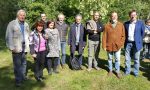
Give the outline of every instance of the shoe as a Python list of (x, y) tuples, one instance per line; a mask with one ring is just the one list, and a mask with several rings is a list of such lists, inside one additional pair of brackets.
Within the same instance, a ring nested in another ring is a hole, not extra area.
[(42, 76), (40, 78), (43, 80), (47, 79), (46, 78)]
[(92, 69), (93, 68), (88, 68), (87, 70), (89, 73)]
[(35, 79), (39, 82), (43, 82), (42, 78), (37, 78)]
[(95, 67), (96, 70), (100, 70), (100, 68), (99, 67)]
[(25, 81), (29, 80), (30, 79), (26, 76), (22, 79)]
[(52, 72), (48, 72), (48, 75), (52, 75)]
[(56, 74), (58, 74), (60, 72), (56, 70), (52, 71)]
[(21, 87), (22, 83), (16, 83), (15, 86), (17, 87)]
[(69, 68), (67, 64), (63, 64), (62, 67), (64, 69), (68, 69)]
[(116, 75), (118, 79), (120, 79), (122, 75), (120, 74), (122, 73), (117, 73), (117, 75)]
[(110, 70), (108, 73), (108, 76), (112, 76), (113, 74), (112, 70), (111, 72)]

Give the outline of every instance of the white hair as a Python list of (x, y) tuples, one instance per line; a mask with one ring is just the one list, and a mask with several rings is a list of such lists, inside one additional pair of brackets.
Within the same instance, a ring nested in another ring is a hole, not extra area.
[(75, 18), (80, 17), (82, 20), (82, 15), (81, 14), (77, 14), (75, 17)]
[(59, 13), (61, 14), (58, 14), (58, 18), (62, 16), (65, 18), (65, 15), (63, 13)]
[(21, 9), (17, 11), (17, 16), (22, 12), (24, 12), (26, 17), (26, 14), (25, 10)]

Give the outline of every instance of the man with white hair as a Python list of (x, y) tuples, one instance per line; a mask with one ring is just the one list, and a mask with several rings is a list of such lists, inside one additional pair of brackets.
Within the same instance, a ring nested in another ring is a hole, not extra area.
[(26, 76), (26, 63), (27, 65), (26, 59), (26, 55), (29, 50), (29, 27), (28, 23), (25, 22), (26, 13), (25, 11), (21, 9), (22, 10), (18, 10), (17, 14), (17, 18), (14, 20), (10, 21), (7, 27), (6, 34), (6, 44), (9, 49), (12, 53), (13, 62), (14, 68), (15, 79), (15, 83), (17, 87), (21, 86), (22, 81), (26, 80), (27, 79)]
[[(84, 25), (80, 22), (82, 21), (82, 17), (79, 13), (77, 16), (76, 14), (75, 21), (70, 27), (70, 30), (68, 38), (68, 44), (70, 47), (70, 61), (72, 61), (75, 57), (75, 51), (78, 51), (78, 61), (77, 61), (79, 64), (80, 69), (84, 69), (82, 65), (82, 57), (84, 49), (86, 45), (86, 31)], [(74, 67), (73, 69), (75, 69)]]
[(58, 64), (60, 67), (60, 62), (63, 68), (67, 67), (66, 62), (66, 38), (68, 30), (68, 26), (64, 21), (65, 17), (61, 12), (58, 16), (58, 20), (56, 22), (56, 28), (58, 29), (60, 37), (61, 45), (61, 56), (60, 54), (61, 60), (60, 58)]

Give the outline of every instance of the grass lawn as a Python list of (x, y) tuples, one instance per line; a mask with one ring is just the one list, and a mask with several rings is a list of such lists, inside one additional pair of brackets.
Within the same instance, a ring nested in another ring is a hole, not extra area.
[[(44, 82), (40, 83), (35, 80), (33, 76), (33, 68), (32, 70), (33, 63), (33, 59), (28, 54), (28, 74), (29, 80), (24, 82), (23, 86), (18, 88), (15, 87), (14, 82), (13, 66), (12, 62), (11, 53), (7, 50), (4, 42), (2, 41), (4, 40), (0, 40), (0, 90), (150, 90), (150, 62), (148, 61), (141, 62), (140, 74), (137, 78), (132, 75), (127, 76), (123, 76), (121, 79), (117, 79), (117, 78), (114, 74), (112, 77), (108, 77), (107, 74), (107, 60), (106, 51), (105, 53), (102, 49), (99, 55), (99, 59), (100, 57), (99, 61), (98, 59), (99, 65), (102, 69), (103, 70), (97, 71), (93, 69), (91, 72), (85, 71), (87, 70), (74, 71), (68, 68), (69, 69), (60, 69), (60, 73), (58, 74), (53, 74), (52, 76), (48, 76), (46, 69), (44, 69), (44, 75), (46, 78), (46, 80)], [(83, 64), (86, 68), (87, 66), (87, 53), (88, 55), (87, 48), (86, 47), (84, 54), (84, 59)], [(123, 72), (124, 70), (124, 57), (122, 54), (121, 61), (121, 73), (124, 74)], [(67, 49), (67, 61), (69, 58), (69, 49)]]

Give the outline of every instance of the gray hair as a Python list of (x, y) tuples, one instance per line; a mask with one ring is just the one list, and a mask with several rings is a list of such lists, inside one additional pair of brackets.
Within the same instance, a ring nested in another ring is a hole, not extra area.
[(65, 15), (63, 13), (59, 13), (58, 15), (58, 19), (61, 15), (62, 16), (65, 18)]
[(17, 16), (22, 12), (24, 12), (26, 17), (26, 14), (25, 10), (21, 9), (17, 11)]
[(82, 15), (81, 14), (77, 14), (75, 17), (75, 18), (80, 17), (82, 20)]

